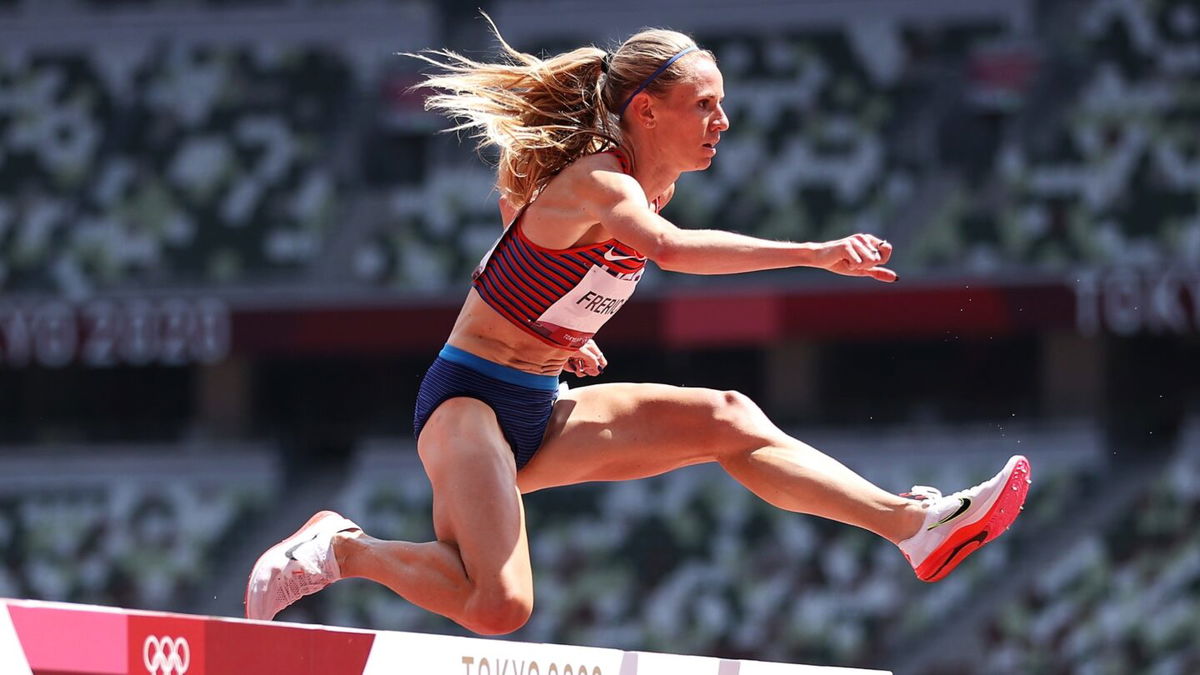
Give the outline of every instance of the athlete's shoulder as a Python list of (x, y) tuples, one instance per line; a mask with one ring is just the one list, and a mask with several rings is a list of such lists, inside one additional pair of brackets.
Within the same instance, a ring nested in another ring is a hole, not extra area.
[(621, 175), (628, 175), (623, 158), (615, 152), (610, 151), (587, 154), (577, 159), (568, 166), (567, 171), (585, 175), (592, 175), (598, 173), (613, 173)]
[(588, 155), (577, 159), (563, 172), (563, 176), (570, 185), (573, 193), (584, 200), (605, 203), (609, 203), (626, 199), (645, 200), (644, 192), (639, 184), (627, 171), (622, 157), (613, 152), (602, 152)]

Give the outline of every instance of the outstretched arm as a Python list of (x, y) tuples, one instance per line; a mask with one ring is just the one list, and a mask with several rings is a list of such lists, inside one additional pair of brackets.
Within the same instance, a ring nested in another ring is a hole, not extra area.
[(664, 269), (693, 274), (726, 274), (792, 267), (814, 267), (849, 276), (867, 276), (890, 283), (898, 278), (895, 272), (883, 266), (890, 258), (892, 246), (871, 234), (860, 234), (825, 243), (798, 243), (768, 240), (720, 230), (687, 230), (679, 228), (647, 208), (645, 195), (640, 186), (632, 177), (613, 172), (596, 171), (589, 182), (583, 201), (594, 210), (594, 215), (615, 237), (637, 249)]

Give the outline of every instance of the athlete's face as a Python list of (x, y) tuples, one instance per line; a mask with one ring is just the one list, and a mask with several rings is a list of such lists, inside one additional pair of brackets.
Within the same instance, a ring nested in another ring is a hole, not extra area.
[(655, 102), (655, 144), (660, 152), (665, 152), (673, 162), (677, 162), (682, 171), (704, 170), (711, 165), (721, 133), (729, 128), (729, 122), (722, 107), (724, 97), (723, 78), (716, 64), (704, 54), (696, 54), (681, 60), (689, 72), (689, 76), (674, 86)]

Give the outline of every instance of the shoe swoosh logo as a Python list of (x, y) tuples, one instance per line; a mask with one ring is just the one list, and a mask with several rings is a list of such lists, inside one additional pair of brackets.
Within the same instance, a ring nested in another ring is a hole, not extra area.
[(616, 255), (615, 250), (610, 248), (604, 253), (604, 257), (606, 260), (616, 262), (616, 261), (633, 260), (645, 260), (644, 256), (620, 255)]
[(964, 497), (960, 498), (961, 502), (960, 507), (952, 514), (940, 520), (927, 528), (927, 531), (949, 523), (964, 513), (971, 507), (972, 499)]
[(956, 547), (946, 559), (930, 576), (930, 578), (936, 578), (941, 572), (945, 568), (958, 557), (959, 553), (967, 546), (973, 543), (979, 543), (981, 546), (987, 539), (988, 531), (982, 530), (974, 537), (963, 542)]
[(285, 557), (291, 560), (296, 560), (294, 553), (298, 548), (306, 544), (315, 540), (319, 536), (319, 532), (310, 538), (299, 542), (288, 548), (285, 552)]

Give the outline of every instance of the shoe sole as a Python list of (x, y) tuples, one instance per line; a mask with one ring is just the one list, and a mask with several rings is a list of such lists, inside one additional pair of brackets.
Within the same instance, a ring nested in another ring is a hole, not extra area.
[(1018, 455), (1012, 458), (1005, 470), (1010, 470), (1009, 477), (1002, 488), (1002, 492), (985, 515), (955, 532), (914, 571), (920, 580), (932, 583), (941, 580), (971, 554), (1007, 530), (1015, 520), (1021, 511), (1031, 483), (1031, 468), (1027, 458)]
[(341, 518), (341, 515), (333, 511), (323, 510), (315, 514), (303, 525), (290, 535), (269, 548), (257, 559), (251, 571), (247, 582), (243, 600), (246, 618), (270, 621), (274, 616), (264, 618), (252, 616), (251, 609), (249, 604), (250, 586), (260, 567), (272, 554), (289, 546), (303, 533), (319, 521), (330, 516)]

